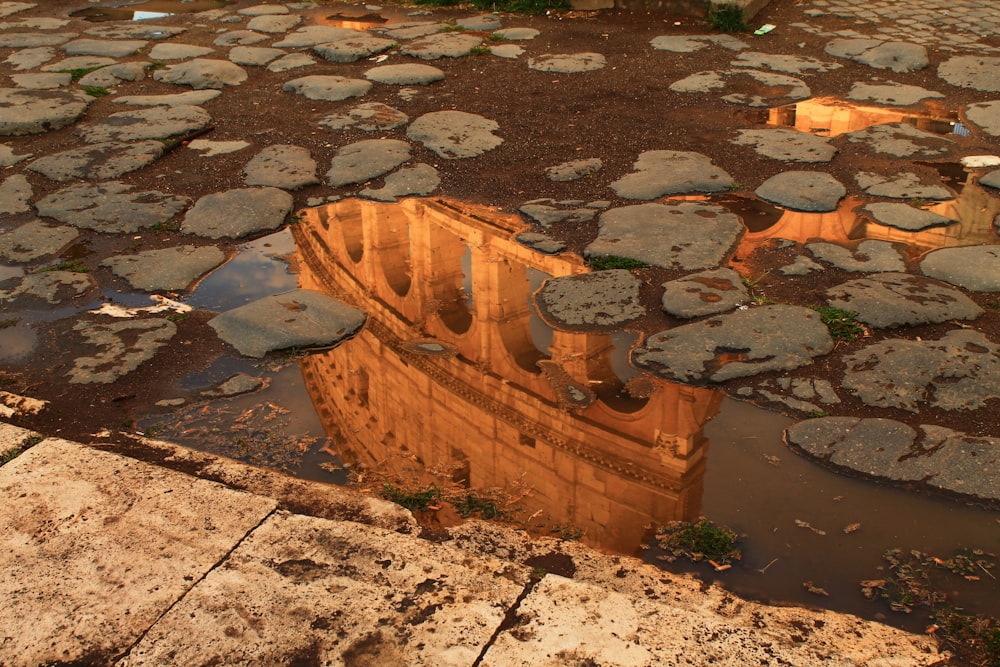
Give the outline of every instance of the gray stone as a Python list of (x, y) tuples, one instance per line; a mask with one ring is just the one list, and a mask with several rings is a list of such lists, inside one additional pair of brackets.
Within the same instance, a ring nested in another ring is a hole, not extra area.
[(742, 310), (674, 328), (649, 337), (642, 346), (632, 351), (632, 360), (635, 365), (674, 380), (687, 383), (718, 382), (773, 371), (787, 371), (811, 363), (813, 358), (830, 352), (834, 347), (828, 331), (816, 312), (811, 309), (792, 305), (771, 305)]
[(59, 88), (69, 85), (73, 79), (71, 73), (35, 73), (33, 74), (17, 74), (11, 75), (11, 80), (17, 88), (32, 90), (47, 90)]
[(838, 57), (849, 59), (877, 69), (890, 69), (895, 72), (907, 72), (919, 70), (927, 67), (929, 63), (926, 48), (918, 44), (868, 39), (837, 39), (828, 43), (825, 48), (826, 53)]
[(513, 44), (502, 44), (500, 45), (492, 45), (488, 47), (491, 54), (497, 57), (509, 59), (515, 59), (521, 56), (526, 51), (523, 47)]
[(852, 143), (864, 142), (874, 151), (898, 157), (933, 157), (947, 153), (952, 142), (938, 135), (923, 131), (904, 123), (895, 123), (873, 126), (843, 135)]
[(591, 207), (581, 207), (578, 202), (557, 202), (551, 199), (543, 199), (527, 202), (518, 209), (521, 213), (545, 228), (564, 222), (573, 223), (590, 221), (596, 216), (597, 210)]
[(0, 136), (16, 136), (34, 134), (60, 129), (76, 121), (84, 112), (94, 98), (82, 91), (70, 90), (48, 90), (32, 91), (6, 88), (0, 90)]
[(992, 136), (1000, 136), (1000, 100), (977, 103), (968, 105), (965, 110), (965, 115), (967, 119), (980, 128), (986, 133)]
[(254, 392), (267, 386), (263, 378), (251, 376), (245, 373), (240, 373), (231, 377), (213, 389), (201, 392), (202, 396), (213, 397), (229, 397)]
[(1000, 439), (987, 437), (972, 437), (960, 432), (936, 426), (920, 425), (916, 429), (898, 421), (886, 419), (862, 419), (846, 417), (829, 417), (799, 422), (786, 429), (785, 438), (787, 443), (823, 461), (879, 479), (919, 484), (931, 490), (941, 490), (978, 498), (1000, 499), (1000, 476), (996, 473), (1000, 466)]
[(192, 245), (151, 250), (131, 255), (123, 255), (111, 257), (102, 262), (101, 266), (108, 267), (116, 275), (124, 279), (135, 289), (151, 292), (158, 291), (179, 291), (188, 289), (199, 278), (224, 262), (226, 257), (224, 252), (214, 246), (197, 247)]
[(21, 71), (35, 69), (50, 61), (56, 57), (56, 51), (53, 47), (47, 46), (30, 48), (23, 48), (14, 52), (7, 57), (4, 62), (11, 64), (15, 70)]
[(780, 128), (776, 129), (752, 130), (739, 130), (739, 135), (732, 143), (753, 146), (757, 153), (766, 157), (779, 160), (808, 163), (828, 162), (832, 160), (837, 151), (827, 138), (792, 129)]
[(143, 95), (115, 97), (114, 102), (134, 106), (198, 106), (214, 99), (221, 95), (221, 90), (199, 90), (175, 94), (157, 95)]
[(741, 52), (731, 64), (738, 67), (764, 68), (789, 74), (801, 75), (815, 72), (822, 73), (838, 69), (843, 66), (837, 63), (830, 63), (806, 56), (796, 56), (751, 52)]
[(1000, 92), (1000, 57), (964, 56), (955, 56), (940, 64), (938, 68), (938, 76), (950, 84), (960, 87), (969, 88), (980, 91)]
[(33, 193), (30, 183), (23, 174), (15, 174), (6, 178), (0, 186), (0, 215), (8, 215), (22, 213), (29, 210), (28, 203)]
[(566, 162), (550, 167), (545, 170), (546, 177), (550, 180), (556, 182), (568, 182), (577, 180), (597, 173), (603, 166), (603, 161), (599, 158), (590, 158), (577, 160)]
[(108, 233), (134, 233), (140, 229), (168, 221), (185, 208), (188, 202), (187, 198), (154, 191), (132, 191), (132, 186), (116, 181), (109, 181), (104, 183), (71, 185), (40, 200), (35, 204), (39, 215), (52, 218), (73, 226)]
[(653, 49), (679, 53), (691, 53), (713, 45), (735, 51), (750, 48), (748, 44), (730, 35), (671, 35), (667, 36), (659, 36), (652, 39), (650, 43)]
[(398, 44), (393, 40), (369, 35), (359, 34), (358, 36), (327, 43), (319, 44), (313, 47), (313, 51), (328, 61), (338, 63), (349, 63), (387, 51)]
[(153, 140), (137, 141), (102, 141), (81, 148), (54, 154), (38, 159), (28, 165), (28, 169), (41, 174), (54, 181), (65, 182), (79, 180), (104, 180), (113, 179), (151, 164), (164, 153), (165, 147), (162, 142)]
[(988, 186), (994, 188), (1000, 189), (1000, 170), (995, 170), (981, 177), (978, 182), (982, 185)]
[(352, 79), (340, 76), (330, 75), (313, 75), (288, 81), (282, 87), (283, 91), (296, 93), (313, 100), (338, 101), (350, 98), (363, 96), (369, 91), (372, 85), (370, 82), (360, 79)]
[(576, 73), (599, 70), (606, 66), (606, 58), (600, 53), (577, 53), (575, 54), (545, 54), (528, 60), (528, 68), (538, 71), (560, 73)]
[(113, 58), (124, 58), (135, 54), (147, 46), (148, 42), (140, 40), (112, 40), (78, 39), (63, 44), (60, 48), (69, 56), (93, 56)]
[(265, 15), (252, 18), (247, 24), (247, 29), (257, 32), (261, 32), (269, 34), (282, 34), (295, 27), (302, 21), (302, 17), (295, 15), (287, 14), (289, 15)]
[(299, 289), (286, 293), (264, 298), (221, 314), (209, 322), (222, 340), (230, 344), (245, 356), (262, 357), (268, 352), (290, 348), (331, 347), (355, 334), (365, 322), (366, 316), (364, 312), (346, 305), (320, 292)]
[(64, 43), (77, 36), (76, 33), (9, 33), (5, 34), (0, 34), (0, 48), (32, 48), (56, 46)]
[(385, 177), (383, 188), (366, 188), (359, 192), (359, 196), (377, 201), (390, 202), (395, 201), (399, 198), (410, 196), (425, 196), (430, 194), (440, 185), (440, 177), (438, 171), (433, 167), (426, 164), (418, 164), (403, 168)]
[(201, 57), (211, 53), (215, 50), (213, 48), (186, 44), (172, 43), (156, 44), (149, 52), (149, 57), (154, 60), (158, 61), (171, 60), (180, 60)]
[(79, 79), (78, 84), (83, 87), (98, 87), (109, 88), (117, 85), (123, 81), (130, 82), (144, 80), (149, 63), (143, 62), (129, 62), (106, 66), (91, 72)]
[(266, 35), (248, 30), (237, 30), (224, 33), (215, 39), (213, 45), (223, 47), (242, 46), (248, 46), (262, 42), (268, 39)]
[(78, 56), (76, 57), (68, 58), (44, 66), (40, 69), (45, 72), (64, 72), (76, 70), (93, 69), (113, 65), (115, 64), (115, 60), (111, 58), (88, 56)]
[(532, 40), (540, 34), (539, 30), (533, 28), (519, 27), (507, 28), (494, 31), (494, 34), (505, 40), (514, 41), (527, 41)]
[(979, 317), (983, 310), (959, 290), (923, 277), (900, 273), (881, 273), (871, 276), (852, 280), (826, 290), (828, 305), (847, 311), (856, 312), (858, 320), (872, 327), (885, 328), (939, 323), (954, 320), (970, 320)]
[(282, 49), (264, 47), (242, 46), (236, 46), (231, 49), (228, 56), (230, 61), (238, 65), (245, 66), (265, 66), (269, 63), (286, 54)]
[(493, 14), (481, 14), (476, 16), (461, 18), (456, 21), (457, 26), (469, 31), (478, 32), (497, 31), (501, 26), (501, 22), (499, 17)]
[(28, 158), (33, 157), (31, 153), (20, 155), (15, 155), (13, 149), (5, 144), (0, 144), (0, 166), (7, 167), (12, 166)]
[(981, 408), (1000, 397), (1000, 346), (987, 338), (983, 333), (968, 329), (954, 329), (937, 340), (888, 339), (865, 347), (844, 359), (845, 371), (843, 386), (850, 390), (867, 405), (903, 409), (915, 413), (925, 406), (949, 410), (971, 410)]
[(283, 48), (300, 48), (335, 42), (346, 39), (358, 38), (364, 35), (354, 30), (332, 26), (312, 25), (295, 30), (280, 41), (273, 43), (272, 47)]
[(350, 144), (339, 149), (332, 160), (330, 169), (326, 176), (328, 183), (333, 187), (363, 182), (383, 175), (398, 167), (411, 158), (410, 145), (403, 141), (391, 139), (370, 139)]
[(451, 159), (475, 157), (495, 148), (504, 140), (492, 133), (500, 128), (495, 121), (473, 114), (460, 111), (439, 111), (425, 114), (413, 121), (407, 130), (407, 138), (421, 143), (427, 148), (442, 158)]
[(153, 77), (156, 81), (189, 86), (197, 90), (206, 89), (221, 89), (227, 86), (239, 85), (247, 79), (247, 72), (237, 65), (229, 61), (203, 58), (197, 58), (192, 60), (171, 65), (163, 69), (154, 72)]
[(316, 63), (315, 59), (308, 55), (303, 53), (293, 53), (284, 56), (268, 64), (267, 69), (270, 72), (280, 73), (294, 69), (311, 66)]
[(250, 146), (250, 143), (242, 140), (226, 141), (212, 141), (201, 139), (195, 139), (187, 145), (188, 150), (201, 151), (204, 157), (212, 157), (220, 155), (224, 155), (240, 151)]
[(38, 300), (51, 305), (56, 305), (71, 299), (75, 299), (93, 291), (95, 284), (93, 279), (86, 273), (56, 270), (37, 273), (30, 273), (24, 276), (16, 287), (9, 290), (0, 290), (0, 304), (21, 299)]
[(816, 262), (803, 255), (797, 255), (791, 264), (780, 267), (778, 270), (779, 274), (790, 276), (800, 276), (807, 275), (815, 271), (821, 271), (825, 268)]
[(399, 64), (378, 66), (365, 71), (363, 75), (366, 79), (379, 83), (395, 85), (425, 85), (438, 81), (444, 80), (446, 74), (441, 70), (433, 66), (422, 64)]
[(598, 238), (584, 250), (585, 257), (620, 256), (638, 260), (656, 266), (694, 271), (717, 267), (722, 263), (745, 230), (739, 218), (722, 207), (706, 203), (681, 201), (666, 204), (652, 203), (621, 207), (604, 212), (600, 215)]
[(441, 31), (445, 28), (445, 24), (440, 22), (432, 21), (423, 21), (421, 22), (416, 22), (397, 24), (392, 24), (389, 26), (369, 29), (373, 32), (377, 32), (385, 36), (394, 40), (409, 40), (432, 35)]
[(287, 6), (280, 4), (267, 4), (263, 5), (256, 5), (237, 10), (237, 14), (241, 15), (254, 17), (258, 16), (281, 15), (287, 15), (291, 12)]
[(732, 178), (722, 169), (713, 165), (710, 158), (695, 152), (664, 150), (642, 152), (633, 166), (634, 171), (609, 185), (620, 196), (628, 199), (651, 200), (666, 195), (700, 192), (717, 192), (726, 191), (733, 183)]
[(921, 209), (902, 203), (887, 203), (882, 202), (869, 204), (863, 207), (877, 223), (907, 231), (919, 231), (927, 228), (945, 226), (956, 223), (957, 221), (935, 213)]
[(801, 171), (791, 171), (778, 174), (770, 178), (754, 191), (757, 197), (792, 210), (812, 212), (827, 212), (836, 210), (838, 204), (846, 194), (846, 188), (838, 181), (827, 173)]
[(101, 39), (120, 40), (161, 40), (182, 34), (186, 29), (181, 27), (152, 24), (145, 21), (135, 22), (117, 22), (96, 26), (85, 31), (87, 35)]
[(1000, 246), (968, 246), (937, 249), (926, 254), (920, 262), (920, 269), (924, 275), (973, 291), (988, 292), (1000, 292)]
[(200, 107), (175, 105), (177, 106), (157, 106), (144, 109), (114, 113), (104, 118), (81, 125), (74, 132), (89, 143), (136, 141), (151, 139), (164, 139), (172, 136), (183, 135), (203, 129), (211, 124), (211, 116)]
[(401, 54), (415, 57), (426, 60), (433, 60), (445, 57), (457, 58), (469, 55), (472, 48), (482, 45), (482, 38), (478, 36), (464, 33), (449, 32), (434, 34), (420, 38), (404, 46), (400, 50)]
[(31, 262), (56, 253), (65, 247), (79, 236), (79, 232), (73, 227), (48, 224), (36, 219), (22, 225), (8, 232), (0, 233), (0, 257), (11, 262)]
[(533, 232), (523, 232), (515, 235), (515, 240), (520, 243), (544, 254), (557, 254), (566, 248), (566, 244), (547, 235)]
[(641, 280), (627, 270), (617, 269), (552, 278), (546, 281), (535, 297), (539, 313), (548, 324), (558, 330), (567, 331), (617, 330), (647, 314), (640, 301)]
[(733, 93), (721, 96), (724, 101), (754, 107), (771, 107), (797, 100), (805, 99), (811, 96), (810, 88), (800, 79), (786, 75), (752, 69), (737, 69), (721, 71), (708, 71), (698, 72), (671, 84), (670, 89), (675, 92), (700, 93), (709, 93), (729, 87), (738, 86), (742, 88), (748, 87), (760, 91), (756, 93)]
[(239, 238), (258, 232), (276, 229), (283, 223), (292, 209), (293, 196), (277, 187), (235, 189), (207, 195), (199, 199), (187, 213), (182, 224), (183, 232), (214, 239), (225, 238)]
[(662, 309), (675, 317), (688, 318), (712, 315), (731, 310), (748, 299), (747, 289), (738, 273), (728, 268), (720, 268), (689, 275), (663, 284)]
[(891, 242), (876, 240), (866, 240), (859, 243), (854, 250), (830, 243), (822, 242), (807, 243), (806, 248), (818, 259), (845, 271), (852, 272), (896, 272), (905, 270), (905, 262), (899, 249)]
[(335, 114), (326, 117), (318, 124), (332, 130), (341, 130), (352, 128), (370, 132), (394, 129), (408, 123), (409, 117), (400, 110), (378, 102), (360, 104), (344, 114)]
[(855, 82), (847, 96), (848, 100), (869, 101), (888, 106), (910, 106), (915, 105), (926, 99), (936, 99), (945, 98), (943, 94), (917, 86), (900, 84), (895, 82), (889, 82), (877, 84), (862, 82)]
[(307, 148), (290, 145), (272, 145), (263, 149), (246, 164), (243, 170), (246, 184), (252, 186), (270, 186), (290, 190), (295, 190), (305, 186), (319, 183), (316, 173), (317, 167)]
[(867, 172), (860, 172), (856, 174), (856, 182), (866, 193), (875, 196), (902, 199), (948, 200), (955, 197), (954, 192), (940, 184), (923, 184), (918, 175), (910, 172), (900, 173), (892, 176)]

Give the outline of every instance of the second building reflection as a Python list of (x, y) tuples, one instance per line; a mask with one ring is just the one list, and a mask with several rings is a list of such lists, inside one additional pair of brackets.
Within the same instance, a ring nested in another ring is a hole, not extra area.
[(307, 387), (339, 455), (348, 463), (376, 469), (403, 452), (418, 471), (448, 470), (453, 480), (472, 489), (527, 485), (532, 493), (521, 504), (549, 524), (569, 525), (583, 532), (584, 541), (615, 551), (634, 552), (652, 525), (699, 516), (708, 445), (701, 428), (717, 412), (722, 393), (639, 377), (625, 364), (624, 337), (547, 331), (530, 303), (541, 276), (562, 276), (587, 271), (578, 258), (542, 255), (511, 240), (521, 226), (517, 219), (446, 201), (420, 199), (391, 204), (349, 200), (306, 211), (294, 231), (301, 258), (300, 286), (322, 290), (365, 310), (370, 318), (360, 336), (336, 349), (306, 357), (301, 363)]

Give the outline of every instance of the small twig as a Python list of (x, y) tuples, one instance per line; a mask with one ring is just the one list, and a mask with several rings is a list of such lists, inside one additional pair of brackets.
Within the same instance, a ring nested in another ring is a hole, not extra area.
[(996, 577), (979, 562), (977, 560), (977, 565), (989, 576), (996, 581)]
[(760, 569), (756, 570), (762, 574), (765, 574), (767, 569), (771, 567), (774, 563), (778, 561), (778, 558), (773, 558), (767, 565), (762, 568), (758, 568)]

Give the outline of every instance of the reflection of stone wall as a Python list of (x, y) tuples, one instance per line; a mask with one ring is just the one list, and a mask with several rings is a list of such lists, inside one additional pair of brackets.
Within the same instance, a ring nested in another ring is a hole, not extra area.
[[(559, 407), (554, 388), (538, 369), (522, 362), (530, 343), (527, 274), (530, 267), (556, 276), (581, 271), (579, 260), (539, 255), (509, 240), (517, 220), (495, 219), (483, 211), (459, 211), (439, 203), (421, 200), (395, 205), (348, 201), (322, 216), (309, 211), (294, 231), (302, 257), (301, 286), (329, 291), (365, 309), (371, 317), (362, 334), (343, 346), (302, 360), (303, 373), (319, 414), (331, 431), (342, 435), (344, 459), (372, 466), (404, 449), (410, 453), (415, 470), (449, 466), (457, 479), (479, 489), (522, 482), (535, 490), (525, 501), (527, 510), (542, 509), (547, 523), (571, 524), (586, 531), (588, 541), (611, 548), (634, 550), (650, 523), (698, 516), (707, 447), (700, 428), (716, 412), (721, 395), (714, 391), (664, 383), (647, 399), (624, 398), (613, 407), (599, 400), (584, 410), (575, 412)], [(551, 355), (576, 382), (587, 384), (591, 370), (610, 384), (607, 337), (556, 332)], [(364, 251), (355, 263), (338, 223), (341, 212), (349, 219), (363, 220)], [(458, 355), (427, 355), (406, 349), (405, 342), (430, 336), (458, 348)], [(372, 250), (386, 234), (394, 235), (396, 256), (409, 258), (389, 267)], [(464, 308), (468, 315), (468, 326), (455, 328), (456, 312), (444, 317), (440, 310)], [(463, 283), (472, 292), (448, 303), (442, 296)], [(407, 272), (411, 289), (403, 296), (392, 286), (404, 283), (392, 273)], [(459, 264), (471, 248), (471, 263), (464, 272)], [(398, 248), (400, 238), (409, 238), (408, 252)]]
[(769, 124), (794, 128), (802, 131), (830, 137), (863, 129), (875, 125), (895, 123), (906, 123), (924, 131), (935, 132), (945, 124), (957, 119), (954, 114), (926, 112), (870, 106), (828, 97), (810, 99), (770, 110)]

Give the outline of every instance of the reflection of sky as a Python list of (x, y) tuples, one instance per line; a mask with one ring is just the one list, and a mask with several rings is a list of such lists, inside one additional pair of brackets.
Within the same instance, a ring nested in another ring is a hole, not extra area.
[(157, 12), (139, 11), (135, 11), (133, 15), (133, 20), (137, 21), (161, 18), (171, 16), (171, 13)]
[(297, 277), (289, 272), (287, 262), (280, 259), (294, 252), (295, 248), (290, 230), (285, 230), (242, 245), (236, 256), (203, 280), (185, 302), (195, 308), (223, 312), (261, 298), (293, 289), (297, 286)]
[(0, 361), (9, 362), (21, 360), (28, 356), (36, 345), (38, 337), (33, 328), (22, 322), (5, 328), (0, 328)]
[(532, 341), (537, 349), (547, 357), (551, 356), (550, 349), (552, 345), (554, 336), (553, 330), (540, 318), (535, 309), (532, 295), (537, 291), (546, 279), (551, 278), (549, 274), (528, 266), (526, 272), (530, 285), (530, 290), (528, 298), (530, 310), (529, 329)]

